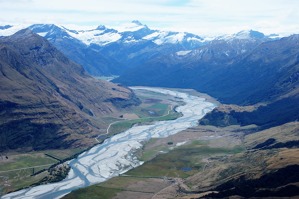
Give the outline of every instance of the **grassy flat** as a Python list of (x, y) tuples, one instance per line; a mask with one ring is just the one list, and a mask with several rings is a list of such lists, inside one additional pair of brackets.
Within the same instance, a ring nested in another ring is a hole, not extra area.
[(181, 115), (179, 113), (172, 111), (170, 111), (170, 113), (166, 115), (162, 116), (154, 117), (149, 117), (137, 119), (132, 120), (128, 120), (120, 121), (111, 125), (110, 129), (109, 130), (109, 134), (113, 135), (124, 131), (132, 127), (133, 125), (137, 124), (152, 123), (150, 122), (161, 121), (172, 120), (177, 118)]

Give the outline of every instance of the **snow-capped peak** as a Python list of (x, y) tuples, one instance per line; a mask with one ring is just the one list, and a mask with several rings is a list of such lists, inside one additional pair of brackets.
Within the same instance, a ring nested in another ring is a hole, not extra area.
[(63, 27), (58, 25), (50, 24), (34, 24), (29, 27), (29, 29), (33, 30), (35, 32), (49, 32), (53, 33), (62, 32), (66, 32), (66, 29)]
[(53, 24), (35, 24), (30, 26), (29, 25), (29, 30), (30, 29), (37, 34), (48, 39), (49, 40), (56, 38), (57, 36), (61, 37), (66, 38), (70, 37), (68, 33), (72, 30), (70, 30), (67, 29), (62, 26)]
[(234, 34), (221, 36), (216, 38), (218, 40), (227, 40), (238, 39), (242, 40), (257, 39), (262, 39), (266, 37), (263, 33), (253, 30), (244, 30)]
[(121, 26), (116, 27), (116, 29), (120, 32), (134, 32), (140, 30), (144, 28), (149, 28), (145, 25), (144, 25), (140, 22), (136, 20), (133, 21), (129, 23), (125, 23), (120, 25)]
[(96, 29), (97, 30), (105, 30), (106, 28), (107, 27), (103, 25), (99, 25)]
[(262, 33), (257, 31), (251, 30), (244, 30), (246, 31), (241, 31), (236, 34), (235, 35), (236, 38), (243, 39), (251, 39), (249, 38), (261, 39), (265, 37), (266, 36)]
[(141, 22), (137, 20), (134, 20), (130, 23), (133, 23), (139, 26), (144, 26)]

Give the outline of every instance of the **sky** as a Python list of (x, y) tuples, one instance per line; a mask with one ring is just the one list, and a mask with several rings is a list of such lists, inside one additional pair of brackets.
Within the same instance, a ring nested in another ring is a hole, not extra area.
[(121, 24), (129, 22), (133, 20), (138, 20), (142, 23), (153, 29), (181, 31), (193, 33), (200, 35), (213, 36), (218, 35), (235, 33), (242, 30), (247, 30), (251, 29), (260, 31), (266, 34), (276, 33), (285, 34), (299, 33), (299, 0), (184, 0), (84, 0), (0, 0), (0, 25), (9, 24), (22, 24), (51, 23), (79, 29), (85, 29), (89, 27), (95, 27), (99, 25), (105, 25), (109, 27), (116, 27)]

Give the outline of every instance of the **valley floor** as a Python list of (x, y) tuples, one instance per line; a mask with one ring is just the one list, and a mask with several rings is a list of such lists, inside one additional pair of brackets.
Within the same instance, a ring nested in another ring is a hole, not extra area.
[[(206, 101), (202, 98), (179, 92), (158, 88), (134, 88), (138, 90), (146, 90), (147, 92), (160, 93), (165, 95), (174, 97), (174, 101), (181, 101), (180, 106), (176, 108), (176, 111), (182, 113), (182, 117), (180, 117), (175, 120), (157, 122), (139, 126), (135, 126), (128, 130), (120, 134), (118, 134), (107, 139), (100, 145), (98, 145), (83, 153), (76, 158), (69, 162), (71, 168), (69, 173), (63, 181), (51, 184), (25, 189), (3, 196), (3, 198), (21, 198), (25, 197), (40, 198), (52, 198), (61, 197), (73, 190), (83, 187), (89, 186), (93, 184), (105, 181), (110, 178), (121, 174), (130, 169), (143, 163), (143, 162), (137, 159), (136, 154), (132, 153), (141, 148), (143, 142), (151, 138), (166, 137), (196, 125), (196, 122), (215, 107), (215, 105)], [(168, 111), (160, 117), (169, 117), (171, 111)], [(157, 107), (166, 107), (162, 104), (156, 104)], [(147, 117), (145, 122), (153, 122), (151, 121), (147, 121)], [(64, 173), (66, 169), (62, 169)]]

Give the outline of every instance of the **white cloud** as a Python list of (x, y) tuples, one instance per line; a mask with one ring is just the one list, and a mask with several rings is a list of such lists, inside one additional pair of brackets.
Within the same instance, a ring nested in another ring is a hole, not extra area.
[(137, 19), (153, 28), (160, 28), (191, 32), (199, 34), (213, 34), (230, 33), (238, 31), (242, 29), (255, 29), (269, 33), (284, 33), (288, 32), (295, 33), (299, 33), (299, 24), (296, 22), (299, 17), (299, 1), (295, 0), (213, 0), (128, 0), (83, 0), (50, 0), (0, 0), (0, 20), (2, 24), (13, 23), (52, 23), (61, 24), (92, 25), (96, 26), (101, 24), (114, 26), (120, 23), (126, 22)]

